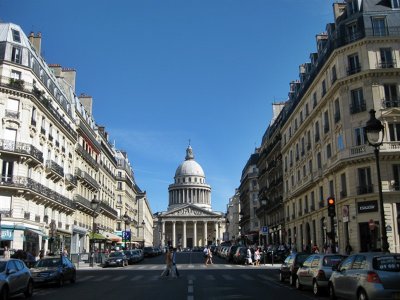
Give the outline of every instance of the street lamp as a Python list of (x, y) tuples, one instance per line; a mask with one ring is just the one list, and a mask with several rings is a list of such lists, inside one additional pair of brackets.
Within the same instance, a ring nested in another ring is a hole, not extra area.
[(387, 235), (386, 230), (385, 218), (384, 213), (384, 208), (381, 179), (379, 157), (379, 148), (383, 142), (384, 131), (384, 127), (380, 121), (376, 119), (375, 115), (376, 111), (372, 108), (369, 113), (370, 113), (370, 119), (367, 121), (365, 129), (368, 141), (371, 146), (374, 147), (375, 156), (377, 171), (378, 182), (379, 198), (379, 204), (381, 223), (382, 250), (384, 252), (388, 252), (389, 248)]
[(125, 211), (125, 215), (124, 213), (123, 218), (125, 226), (125, 230), (123, 235), (124, 241), (124, 249), (126, 250), (127, 235), (127, 231), (126, 228), (128, 224), (129, 226), (130, 222), (130, 218)]
[(96, 195), (95, 194), (91, 202), (90, 201), (90, 205), (93, 211), (93, 215), (92, 234), (91, 253), (91, 258), (90, 262), (92, 267), (94, 266), (94, 244), (95, 230), (96, 226), (95, 219), (96, 212), (100, 204), (100, 202), (96, 197)]
[[(263, 208), (263, 226), (264, 226), (268, 225), (266, 223), (266, 213), (267, 199), (261, 199), (261, 205)], [(266, 247), (266, 243), (267, 237), (265, 234), (264, 239), (264, 248)], [(268, 234), (267, 232), (266, 234)]]
[(141, 224), (142, 224), (143, 230), (143, 247), (145, 247), (145, 226), (144, 228), (145, 224), (145, 221), (143, 220)]

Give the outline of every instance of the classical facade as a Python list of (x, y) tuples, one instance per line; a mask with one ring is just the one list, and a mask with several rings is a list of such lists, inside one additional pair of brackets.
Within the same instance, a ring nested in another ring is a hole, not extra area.
[(158, 213), (154, 215), (155, 231), (154, 229), (155, 244), (163, 246), (168, 245), (176, 247), (189, 248), (211, 244), (217, 244), (221, 242), (225, 231), (225, 219), (222, 213), (213, 212), (211, 209), (211, 187), (207, 184), (204, 172), (202, 168), (194, 159), (194, 155), (191, 146), (187, 147), (185, 160), (179, 166), (175, 172), (174, 183), (169, 186), (169, 203), (167, 211)]
[[(333, 3), (334, 23), (327, 25), (325, 33), (317, 35), (317, 52), (311, 54), (311, 61), (300, 66), (300, 80), (292, 83), (292, 92), (287, 103), (289, 112), (281, 128), (281, 149), (283, 160), (283, 198), (285, 214), (286, 242), (300, 250), (310, 248), (314, 243), (320, 247), (335, 243), (342, 253), (349, 243), (354, 251), (368, 251), (382, 248), (377, 169), (373, 147), (368, 145), (364, 128), (370, 117), (368, 112), (374, 108), (377, 117), (384, 125), (383, 143), (380, 149), (380, 161), (386, 229), (391, 252), (400, 252), (399, 215), (400, 211), (399, 192), (400, 165), (399, 136), (399, 85), (400, 35), (398, 29), (400, 25), (398, 1), (360, 0), (350, 0), (343, 3)], [(336, 216), (331, 223), (327, 209), (327, 197), (336, 197)]]

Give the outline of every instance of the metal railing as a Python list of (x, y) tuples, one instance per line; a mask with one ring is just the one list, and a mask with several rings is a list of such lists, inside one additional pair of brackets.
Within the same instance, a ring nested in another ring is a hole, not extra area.
[(61, 177), (64, 177), (64, 172), (63, 167), (62, 167), (52, 160), (47, 160), (46, 163), (46, 168), (51, 171), (57, 174)]
[(10, 140), (0, 139), (0, 150), (18, 153), (21, 154), (28, 155), (32, 157), (38, 161), (38, 162), (43, 163), (43, 153), (37, 149), (37, 148), (30, 144), (19, 142), (12, 141)]

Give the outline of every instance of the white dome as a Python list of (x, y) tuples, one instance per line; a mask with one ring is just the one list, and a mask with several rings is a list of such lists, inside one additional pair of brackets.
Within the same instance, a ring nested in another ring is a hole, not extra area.
[(177, 169), (175, 175), (175, 177), (186, 176), (196, 176), (205, 177), (204, 171), (203, 170), (201, 166), (195, 161), (191, 159), (183, 162)]

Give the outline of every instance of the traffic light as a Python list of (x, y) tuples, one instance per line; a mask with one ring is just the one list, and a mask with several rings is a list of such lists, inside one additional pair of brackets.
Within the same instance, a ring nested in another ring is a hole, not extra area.
[(335, 201), (334, 197), (328, 197), (327, 201), (328, 203), (328, 216), (330, 217), (334, 217), (336, 215), (335, 208)]

